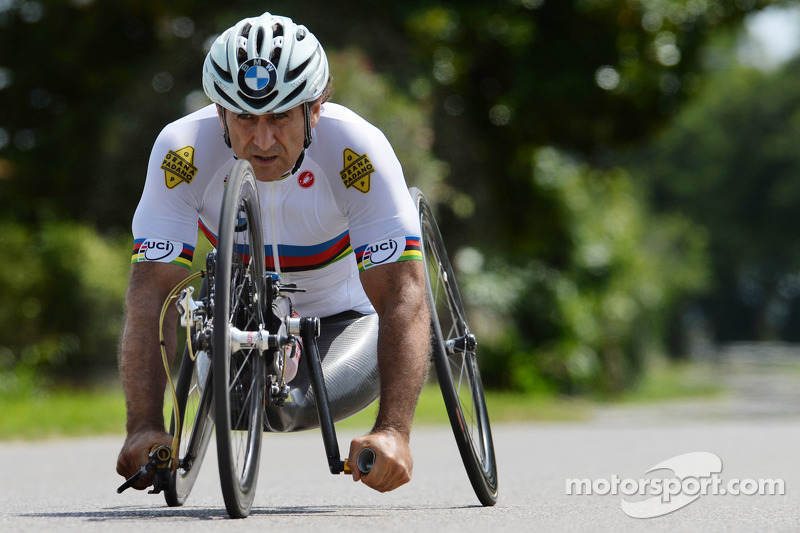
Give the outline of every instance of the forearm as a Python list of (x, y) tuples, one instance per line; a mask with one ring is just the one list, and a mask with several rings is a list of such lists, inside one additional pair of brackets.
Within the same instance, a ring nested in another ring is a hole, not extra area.
[[(120, 373), (126, 400), (127, 419), (126, 428), (128, 433), (146, 429), (164, 429), (163, 406), (164, 391), (166, 384), (166, 375), (160, 349), (157, 319), (151, 317), (151, 323), (129, 317), (126, 323), (122, 338), (119, 359)], [(169, 359), (175, 352), (176, 340), (174, 322), (170, 322), (169, 327), (165, 327), (165, 349)]]
[[(126, 399), (127, 419), (126, 426), (128, 433), (149, 429), (164, 430), (163, 403), (166, 382), (166, 373), (160, 348), (159, 331), (159, 318), (164, 298), (184, 272), (167, 269), (168, 275), (163, 275), (163, 265), (137, 265), (132, 271), (126, 301), (126, 319), (120, 342), (119, 361), (120, 374)], [(176, 349), (176, 324), (177, 312), (174, 306), (169, 306), (164, 325), (165, 349), (170, 365)]]
[(398, 306), (381, 316), (378, 340), (378, 360), (381, 389), (379, 410), (373, 431), (396, 431), (408, 439), (418, 398), (426, 377), (430, 351), (429, 312), (424, 300), (415, 294), (405, 305)]

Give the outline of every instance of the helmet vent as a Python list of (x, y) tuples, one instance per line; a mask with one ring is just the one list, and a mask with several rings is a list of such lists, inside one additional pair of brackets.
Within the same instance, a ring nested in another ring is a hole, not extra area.
[(253, 109), (260, 110), (268, 107), (272, 102), (278, 95), (278, 91), (274, 91), (262, 98), (253, 98), (246, 95), (240, 91), (237, 91), (237, 95), (242, 101)]
[(248, 58), (247, 50), (243, 47), (239, 47), (237, 50), (237, 61), (240, 65), (245, 62)]
[(240, 65), (247, 60), (248, 56), (246, 48), (247, 40), (249, 36), (252, 25), (247, 23), (242, 29), (240, 33), (240, 38), (238, 39), (237, 56), (237, 61)]
[(305, 71), (312, 58), (309, 58), (304, 62), (294, 69), (287, 71), (286, 76), (286, 81), (291, 81), (297, 78), (301, 74)]
[(306, 86), (307, 81), (303, 81), (297, 88), (279, 103), (276, 107), (281, 107), (287, 103), (292, 101), (296, 97), (303, 92)]
[(217, 83), (214, 83), (214, 88), (217, 94), (230, 105), (233, 110), (238, 113), (242, 112), (241, 106), (229, 96), (226, 93)]
[(216, 73), (224, 82), (228, 83), (232, 83), (233, 80), (232, 77), (228, 71), (217, 64), (218, 63), (211, 58), (210, 62), (214, 69)]
[(258, 50), (259, 54), (263, 56), (263, 48), (265, 37), (265, 33), (263, 28), (258, 28), (256, 35), (256, 50)]
[(277, 36), (273, 38), (272, 49), (269, 60), (273, 65), (277, 65), (279, 63), (283, 46), (283, 37), (281, 36), (279, 37)]

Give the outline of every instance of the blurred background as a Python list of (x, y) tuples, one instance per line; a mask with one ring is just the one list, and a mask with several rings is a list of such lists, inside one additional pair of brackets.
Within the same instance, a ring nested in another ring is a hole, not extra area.
[(86, 382), (114, 372), (132, 242), (129, 224), (142, 189), (150, 148), (162, 126), (208, 103), (200, 87), (201, 64), (212, 39), (241, 18), (268, 10), (309, 26), (327, 48), (335, 81), (334, 97), (383, 129), (398, 153), (410, 185), (420, 186), (434, 203), (479, 337), (485, 387), (530, 393), (615, 397), (637, 384), (657, 361), (682, 360), (702, 351), (739, 342), (800, 342), (800, 149), (800, 60), (795, 59), (800, 31), (800, 7), (793, 1), (743, 0), (508, 0), (310, 1), (0, 0), (0, 397), (21, 394), (48, 383)]

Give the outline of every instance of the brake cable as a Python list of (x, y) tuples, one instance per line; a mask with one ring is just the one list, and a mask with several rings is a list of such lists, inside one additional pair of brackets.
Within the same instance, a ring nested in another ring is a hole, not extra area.
[[(171, 376), (170, 366), (166, 351), (166, 344), (163, 331), (167, 310), (171, 302), (184, 287), (196, 279), (201, 277), (205, 277), (207, 271), (201, 270), (186, 278), (177, 284), (168, 295), (164, 302), (160, 315), (159, 324), (159, 342), (162, 358), (173, 401), (173, 415), (175, 422), (170, 461), (174, 461), (178, 451), (177, 449), (182, 423), (178, 406), (177, 396), (175, 386)], [(191, 338), (191, 322), (186, 319), (186, 341), (190, 358), (194, 361), (196, 357), (193, 352)]]

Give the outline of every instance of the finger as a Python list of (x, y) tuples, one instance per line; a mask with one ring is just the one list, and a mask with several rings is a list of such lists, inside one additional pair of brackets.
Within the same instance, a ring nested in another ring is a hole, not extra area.
[(398, 487), (402, 483), (398, 482), (401, 478), (400, 474), (396, 469), (383, 470), (383, 475), (373, 488), (381, 492), (388, 492)]
[(379, 471), (380, 475), (377, 479), (372, 480), (373, 489), (383, 492), (391, 491), (409, 482), (411, 478), (410, 473), (410, 467), (408, 467), (402, 462), (384, 460)]
[(397, 476), (397, 465), (391, 460), (378, 454), (376, 458), (374, 466), (368, 475), (363, 476), (362, 480), (366, 485), (375, 490), (381, 492), (386, 492), (392, 490), (395, 486), (395, 480)]
[(359, 470), (357, 466), (357, 456), (361, 448), (361, 444), (357, 443), (357, 439), (353, 439), (351, 442), (348, 460), (352, 474), (353, 481), (357, 482), (361, 480), (362, 474)]
[(134, 475), (140, 469), (141, 465), (134, 465), (129, 456), (124, 454), (119, 455), (116, 470), (118, 474), (127, 479)]
[(148, 488), (153, 484), (154, 472), (150, 471), (147, 475), (142, 476), (138, 481), (133, 487), (134, 489), (139, 490), (144, 490)]

